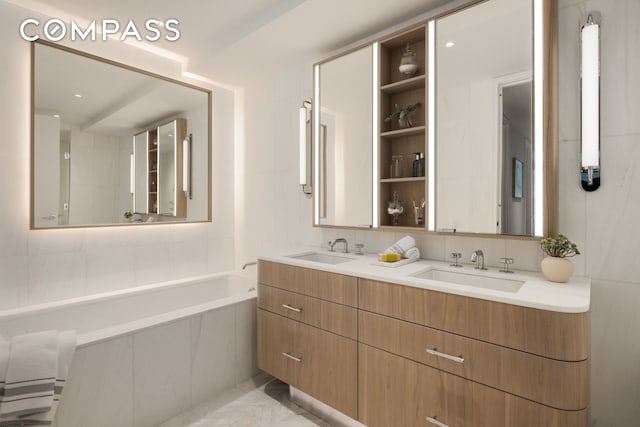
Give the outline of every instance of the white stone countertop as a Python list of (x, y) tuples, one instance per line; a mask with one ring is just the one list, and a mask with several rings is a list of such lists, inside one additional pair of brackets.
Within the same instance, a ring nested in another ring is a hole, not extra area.
[[(382, 281), (419, 288), (533, 308), (566, 313), (582, 313), (590, 310), (591, 279), (584, 277), (574, 277), (567, 283), (556, 283), (545, 280), (541, 273), (517, 270), (512, 274), (500, 272), (498, 267), (490, 267), (484, 272), (467, 265), (457, 268), (446, 262), (423, 259), (396, 267), (377, 266), (377, 254), (356, 255), (352, 253), (346, 254), (313, 247), (307, 247), (283, 251), (276, 254), (259, 256), (258, 259), (368, 279)], [(474, 275), (478, 277), (478, 285), (467, 285), (417, 277), (416, 276), (433, 269), (467, 275)], [(502, 279), (523, 282), (522, 286), (515, 292), (484, 287), (480, 282), (494, 279)], [(347, 258), (348, 261), (337, 264), (332, 264), (295, 258), (297, 256), (314, 253)]]

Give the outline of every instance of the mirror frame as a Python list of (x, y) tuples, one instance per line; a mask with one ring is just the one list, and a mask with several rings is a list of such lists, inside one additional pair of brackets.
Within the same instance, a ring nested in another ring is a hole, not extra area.
[[(548, 236), (556, 235), (558, 231), (559, 162), (558, 145), (558, 0), (532, 0), (534, 19), (539, 19), (534, 24), (534, 50), (536, 32), (541, 30), (542, 54), (543, 65), (537, 64), (534, 56), (534, 76), (536, 76), (536, 68), (540, 67), (543, 83), (540, 91), (538, 80), (534, 78), (534, 93), (539, 89), (542, 96), (542, 106), (534, 105), (534, 123), (538, 121), (537, 114), (541, 111), (541, 120), (543, 155), (543, 170), (542, 174), (544, 191), (542, 212), (543, 220), (542, 236), (517, 235), (463, 232), (433, 231), (426, 229), (410, 229), (398, 228), (397, 230), (413, 234), (426, 234), (471, 237), (528, 240), (536, 241)], [(393, 37), (421, 25), (425, 25), (488, 0), (471, 0), (462, 4), (391, 32), (378, 35), (368, 41), (325, 59), (317, 62), (313, 66), (314, 74), (313, 81), (314, 107), (317, 90), (316, 66), (370, 45), (374, 45), (374, 59), (377, 58), (375, 47), (380, 41)], [(312, 212), (312, 226), (320, 228), (328, 228), (362, 230), (367, 228), (358, 227), (317, 224), (315, 220), (315, 203)], [(378, 225), (369, 229), (376, 231), (394, 231), (395, 227), (382, 227)], [(374, 217), (377, 210), (378, 199), (374, 196)], [(436, 142), (427, 135), (429, 147)], [(317, 143), (314, 132), (313, 145)], [(378, 130), (378, 124), (374, 122), (374, 127)], [(374, 171), (379, 166), (374, 163)], [(312, 166), (316, 167), (315, 157)], [(375, 62), (373, 67), (380, 67)], [(427, 196), (432, 197), (431, 190)], [(427, 90), (429, 99), (431, 94)], [(374, 181), (378, 180), (374, 175)], [(375, 153), (378, 149), (376, 144)]]
[[(115, 61), (49, 41), (38, 39), (30, 43), (30, 118), (30, 226), (30, 230), (57, 230), (81, 228), (94, 228), (151, 225), (168, 225), (202, 223), (212, 222), (212, 90), (200, 87), (136, 67)], [(45, 227), (35, 227), (35, 59), (36, 43), (69, 53), (134, 72), (205, 93), (207, 97), (207, 108), (208, 112), (207, 129), (208, 134), (207, 143), (207, 218), (202, 220), (178, 221), (159, 221), (136, 223), (113, 223), (72, 225)]]

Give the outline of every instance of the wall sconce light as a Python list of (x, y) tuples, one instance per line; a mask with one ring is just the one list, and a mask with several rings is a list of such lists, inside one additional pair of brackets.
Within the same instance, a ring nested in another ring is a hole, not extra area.
[(183, 141), (183, 154), (182, 181), (183, 191), (188, 199), (192, 199), (191, 186), (191, 160), (192, 156), (191, 150), (192, 134), (188, 134)]
[(580, 179), (582, 188), (586, 191), (595, 191), (600, 185), (600, 48), (600, 17), (594, 13), (590, 13), (580, 31), (581, 73), (581, 157)]
[(304, 100), (299, 110), (299, 138), (300, 156), (299, 160), (300, 166), (300, 184), (305, 195), (309, 197), (312, 195), (311, 174), (311, 140), (310, 135), (311, 115), (312, 103), (308, 100)]

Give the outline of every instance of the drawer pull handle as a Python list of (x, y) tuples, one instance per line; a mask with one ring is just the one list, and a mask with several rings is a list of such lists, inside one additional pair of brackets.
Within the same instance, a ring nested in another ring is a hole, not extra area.
[(441, 422), (436, 419), (436, 417), (426, 417), (426, 420), (431, 423), (439, 427), (451, 427)]
[(301, 308), (296, 308), (291, 306), (287, 304), (282, 304), (282, 308), (283, 307), (287, 309), (301, 314), (302, 310)]
[(283, 352), (282, 355), (288, 358), (293, 360), (298, 363), (302, 363), (302, 358), (300, 358), (290, 355), (289, 353)]
[(436, 348), (432, 348), (434, 349), (427, 349), (426, 352), (430, 354), (435, 356), (444, 358), (458, 363), (462, 363), (464, 362), (464, 358), (459, 356), (454, 356), (444, 353), (439, 352)]

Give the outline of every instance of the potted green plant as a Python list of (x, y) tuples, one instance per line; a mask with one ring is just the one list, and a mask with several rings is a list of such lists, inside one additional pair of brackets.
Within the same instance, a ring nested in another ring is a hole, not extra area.
[(387, 116), (383, 121), (388, 122), (398, 119), (398, 126), (401, 128), (406, 128), (414, 126), (409, 115), (418, 108), (421, 102), (415, 102), (417, 103), (411, 104), (404, 108), (399, 107), (399, 105), (395, 104), (396, 111)]
[(575, 256), (580, 254), (576, 244), (570, 241), (566, 236), (560, 234), (554, 237), (549, 237), (541, 239), (540, 244), (545, 257), (541, 263), (541, 267), (543, 274), (547, 280), (560, 283), (565, 283), (570, 279), (573, 274), (574, 268), (573, 263), (568, 258)]
[(127, 221), (131, 221), (133, 214), (133, 213), (129, 211), (125, 211), (123, 215), (124, 217)]

